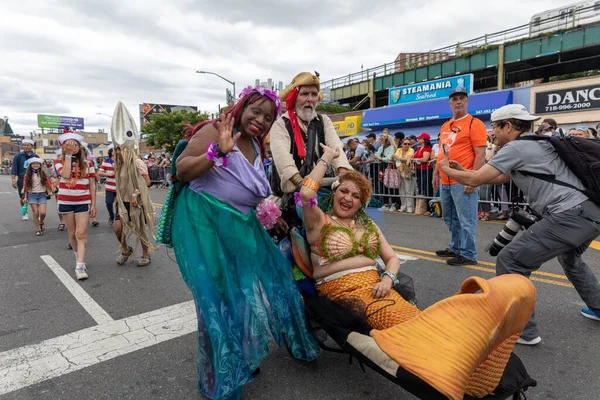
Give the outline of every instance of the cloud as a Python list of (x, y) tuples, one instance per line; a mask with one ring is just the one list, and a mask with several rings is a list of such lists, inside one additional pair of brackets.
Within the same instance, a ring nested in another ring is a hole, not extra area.
[(0, 49), (0, 115), (8, 115), (15, 132), (26, 133), (36, 129), (36, 113), (63, 114), (85, 118), (87, 129), (107, 128), (110, 120), (95, 113), (111, 114), (117, 101), (123, 101), (134, 116), (138, 114), (138, 103), (150, 102), (199, 106), (202, 111), (215, 112), (225, 101), (225, 90), (232, 86), (215, 76), (196, 74), (197, 69), (215, 72), (235, 82), (238, 91), (258, 79), (288, 82), (299, 71), (318, 71), (324, 81), (369, 68), (393, 61), (399, 52), (426, 51), (527, 23), (532, 14), (558, 6), (563, 0), (546, 0), (490, 2), (459, 0), (448, 2), (440, 0), (409, 1), (376, 0), (369, 2), (353, 0), (257, 0), (250, 2), (242, 0), (173, 0), (168, 2), (156, 0), (98, 0), (94, 1), (60, 0), (39, 1), (21, 0), (3, 4)]

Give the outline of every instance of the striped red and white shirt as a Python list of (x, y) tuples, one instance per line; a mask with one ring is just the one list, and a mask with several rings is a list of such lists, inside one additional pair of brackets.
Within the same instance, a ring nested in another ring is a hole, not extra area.
[(105, 160), (101, 165), (99, 170), (107, 174), (105, 182), (105, 191), (110, 192), (116, 192), (116, 182), (115, 177), (114, 164), (110, 163)]
[[(57, 204), (74, 205), (87, 204), (91, 203), (90, 184), (90, 180), (95, 180), (95, 170), (92, 162), (88, 161), (88, 169), (85, 177), (81, 177), (74, 182), (74, 185), (71, 186), (69, 182), (70, 180), (60, 176), (59, 189), (57, 196)], [(55, 160), (55, 167), (59, 175), (62, 173), (63, 167), (61, 160)]]

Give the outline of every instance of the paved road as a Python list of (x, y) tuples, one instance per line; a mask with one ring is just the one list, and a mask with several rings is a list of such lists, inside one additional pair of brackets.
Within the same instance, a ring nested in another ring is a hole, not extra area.
[[(74, 265), (73, 254), (67, 247), (66, 232), (57, 232), (58, 219), (54, 211), (49, 211), (46, 234), (40, 238), (34, 235), (33, 223), (20, 220), (16, 195), (11, 188), (8, 177), (0, 176), (0, 325), (0, 400), (53, 399), (197, 399), (195, 357), (195, 316), (190, 295), (173, 260), (174, 256), (163, 247), (154, 255), (151, 266), (138, 269), (132, 261), (124, 266), (116, 266), (117, 246), (102, 203), (104, 197), (99, 197), (99, 228), (90, 228), (88, 265), (90, 280), (79, 283), (72, 278)], [(516, 351), (540, 385), (528, 393), (529, 399), (597, 399), (600, 392), (600, 344), (600, 324), (585, 319), (578, 314), (583, 303), (564, 277), (558, 264), (553, 260), (533, 279), (538, 292), (537, 314), (544, 343), (534, 348), (517, 347)], [(403, 390), (372, 371), (362, 372), (356, 363), (349, 365), (347, 356), (325, 353), (316, 362), (307, 364), (293, 360), (285, 350), (274, 349), (262, 365), (262, 374), (244, 388), (244, 399), (413, 399)], [(473, 275), (493, 277), (493, 259), (483, 252), (485, 245), (502, 227), (495, 223), (480, 223), (478, 237), (481, 264), (472, 268), (450, 267), (433, 255), (433, 251), (444, 246), (448, 238), (447, 231), (439, 219), (399, 214), (385, 214), (385, 224), (389, 239), (399, 253), (418, 258), (403, 264), (402, 269), (414, 278), (420, 306), (425, 307), (456, 292), (464, 279)], [(600, 252), (590, 249), (584, 256), (600, 277)], [(152, 190), (153, 201), (161, 203), (165, 191)], [(54, 209), (53, 199), (48, 207)]]

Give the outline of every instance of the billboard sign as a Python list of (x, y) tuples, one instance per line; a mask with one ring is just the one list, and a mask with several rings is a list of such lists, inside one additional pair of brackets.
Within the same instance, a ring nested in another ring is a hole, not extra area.
[(37, 117), (38, 123), (38, 127), (42, 128), (55, 129), (59, 129), (70, 128), (74, 129), (83, 130), (84, 128), (84, 118), (65, 116), (50, 115), (38, 114)]
[(448, 98), (452, 90), (458, 87), (465, 87), (470, 95), (473, 91), (473, 74), (466, 74), (447, 78), (413, 84), (400, 87), (394, 87), (389, 89), (389, 96), (388, 105), (399, 105), (418, 102), (431, 100), (446, 99)]
[(600, 109), (600, 84), (541, 92), (535, 93), (535, 114), (557, 113), (594, 110)]
[(140, 126), (142, 131), (144, 126), (149, 122), (149, 117), (154, 114), (159, 113), (167, 113), (179, 111), (184, 111), (197, 112), (198, 108), (194, 106), (174, 105), (162, 104), (148, 103), (144, 103), (139, 105), (140, 113)]

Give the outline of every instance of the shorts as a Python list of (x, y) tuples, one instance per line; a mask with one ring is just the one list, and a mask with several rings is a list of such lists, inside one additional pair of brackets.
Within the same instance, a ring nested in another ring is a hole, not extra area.
[(81, 204), (73, 205), (59, 204), (58, 207), (58, 213), (61, 214), (72, 214), (89, 213), (90, 209), (90, 204)]
[[(116, 201), (115, 203), (115, 220), (121, 220), (119, 213), (118, 203)], [(129, 221), (131, 221), (130, 210), (130, 202), (123, 202), (125, 208), (129, 217)]]
[(34, 193), (28, 193), (27, 196), (27, 202), (30, 204), (47, 204), (47, 193), (43, 192), (38, 192)]

